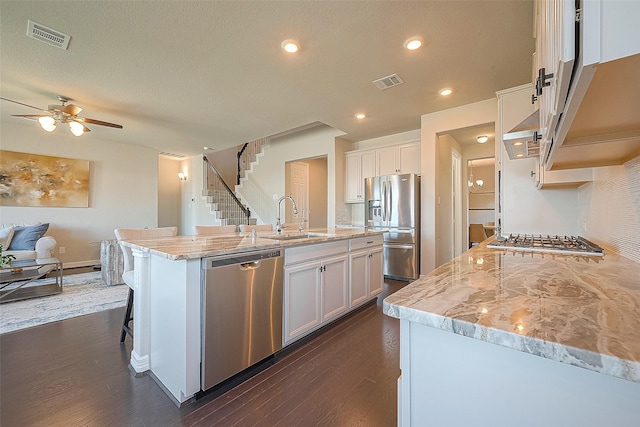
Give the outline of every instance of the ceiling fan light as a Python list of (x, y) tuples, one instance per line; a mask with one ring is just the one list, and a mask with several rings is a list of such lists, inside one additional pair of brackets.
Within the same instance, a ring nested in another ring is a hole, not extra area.
[(44, 117), (40, 117), (38, 120), (41, 126), (45, 131), (50, 132), (51, 132), (56, 129), (56, 123), (54, 118), (50, 116), (46, 116)]
[(484, 183), (482, 179), (478, 179), (477, 181), (476, 179), (476, 183), (479, 187), (483, 186)]
[(69, 122), (69, 127), (72, 134), (76, 136), (80, 136), (84, 134), (84, 126), (80, 123), (74, 121), (70, 121), (72, 122)]

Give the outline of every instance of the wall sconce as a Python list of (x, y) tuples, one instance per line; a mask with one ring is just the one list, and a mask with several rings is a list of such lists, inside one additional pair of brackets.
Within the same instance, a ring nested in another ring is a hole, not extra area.
[(186, 181), (187, 179), (187, 175), (182, 172), (179, 172), (178, 175), (179, 179), (183, 181)]

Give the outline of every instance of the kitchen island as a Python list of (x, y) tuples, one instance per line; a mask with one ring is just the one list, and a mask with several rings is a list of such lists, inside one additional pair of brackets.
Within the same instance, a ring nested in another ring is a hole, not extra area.
[[(290, 232), (282, 235), (271, 232), (245, 233), (211, 236), (182, 236), (144, 240), (123, 241), (122, 244), (131, 248), (134, 256), (135, 285), (134, 290), (134, 330), (130, 366), (136, 374), (149, 373), (179, 406), (203, 390), (201, 373), (203, 328), (203, 312), (204, 260), (225, 255), (237, 256), (253, 254), (259, 251), (281, 252), (284, 256), (284, 320), (282, 342), (287, 345), (334, 320), (375, 297), (382, 288), (382, 231), (331, 228)], [(371, 251), (379, 253), (381, 263), (373, 265), (373, 271), (379, 270), (379, 275), (370, 275), (370, 282), (363, 285), (362, 280), (349, 280), (348, 271), (363, 265), (360, 260), (369, 260)], [(335, 279), (325, 286), (319, 273), (327, 270), (326, 261), (335, 261), (342, 268), (337, 276), (341, 281), (340, 287), (335, 286)], [(287, 292), (289, 282), (302, 284), (291, 291), (292, 299)], [(305, 287), (315, 274), (319, 283)], [(318, 317), (316, 322), (309, 321), (310, 312)], [(288, 265), (292, 273), (287, 273)], [(296, 307), (297, 302), (304, 307)], [(319, 293), (310, 296), (309, 292)]]
[(400, 357), (401, 376), (398, 382), (399, 426), (443, 425), (540, 426), (640, 425), (640, 264), (608, 251), (603, 256), (578, 256), (491, 249), (486, 247), (491, 238), (383, 300), (384, 313), (401, 320)]

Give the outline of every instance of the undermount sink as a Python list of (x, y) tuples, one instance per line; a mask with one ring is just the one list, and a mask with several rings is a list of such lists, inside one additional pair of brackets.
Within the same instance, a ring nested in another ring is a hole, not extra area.
[(328, 236), (327, 234), (317, 233), (292, 233), (288, 234), (268, 235), (259, 236), (268, 239), (283, 240), (287, 240), (304, 239), (316, 237), (324, 237)]

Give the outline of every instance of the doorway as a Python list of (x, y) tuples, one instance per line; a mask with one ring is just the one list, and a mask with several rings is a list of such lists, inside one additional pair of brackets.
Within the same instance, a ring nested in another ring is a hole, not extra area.
[(298, 224), (302, 221), (305, 229), (312, 228), (327, 228), (328, 193), (327, 186), (328, 179), (327, 156), (315, 158), (294, 160), (285, 163), (285, 194), (291, 195), (294, 199), (298, 208), (298, 214), (294, 215), (292, 209), (287, 208), (285, 214), (285, 222)]
[[(479, 197), (474, 195), (470, 201), (468, 186), (468, 160), (473, 159), (488, 158), (495, 159), (495, 123), (491, 122), (447, 131), (438, 134), (438, 143), (437, 150), (438, 156), (436, 178), (436, 228), (435, 263), (436, 267), (445, 263), (464, 252), (468, 247), (469, 225), (471, 220), (475, 220), (474, 216), (470, 219), (469, 203)], [(477, 139), (481, 136), (486, 136), (488, 140), (481, 142)], [(495, 178), (485, 178), (487, 182), (495, 182)], [(476, 165), (474, 160), (474, 175)], [(494, 219), (485, 221), (490, 223)]]

